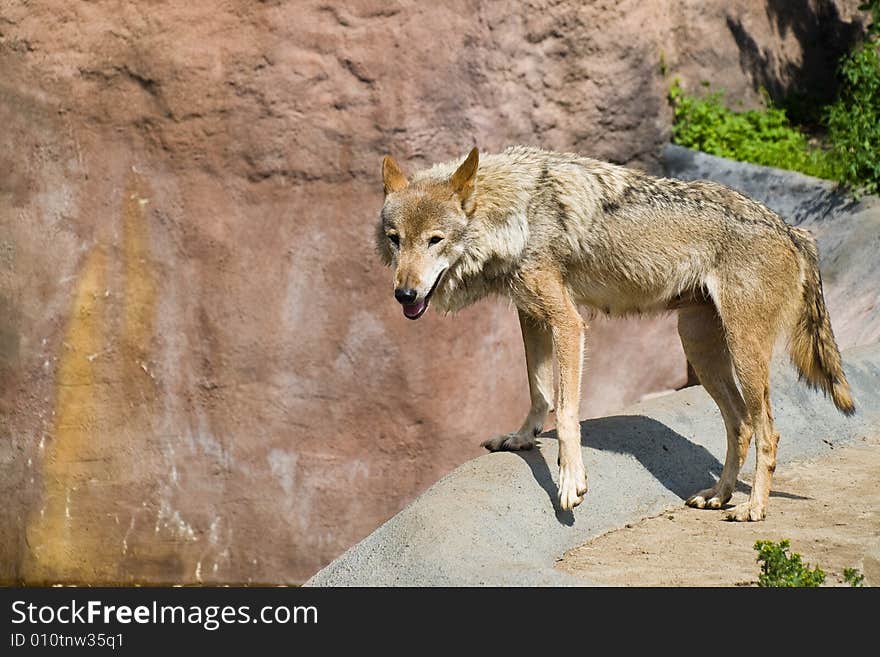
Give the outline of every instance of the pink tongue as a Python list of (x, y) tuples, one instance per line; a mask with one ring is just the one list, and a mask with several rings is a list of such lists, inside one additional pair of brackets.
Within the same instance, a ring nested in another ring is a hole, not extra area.
[(403, 305), (403, 310), (404, 314), (408, 317), (413, 317), (417, 316), (421, 312), (422, 312), (425, 306), (425, 300), (422, 300), (414, 304), (407, 304)]

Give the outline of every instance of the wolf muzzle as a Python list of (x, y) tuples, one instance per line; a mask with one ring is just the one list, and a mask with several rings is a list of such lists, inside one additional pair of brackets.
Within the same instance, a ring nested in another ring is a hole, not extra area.
[(430, 299), (437, 287), (446, 270), (446, 268), (440, 272), (431, 288), (423, 299), (419, 300), (417, 290), (410, 288), (396, 288), (394, 294), (395, 298), (403, 307), (404, 316), (408, 319), (413, 320), (419, 319), (427, 309)]

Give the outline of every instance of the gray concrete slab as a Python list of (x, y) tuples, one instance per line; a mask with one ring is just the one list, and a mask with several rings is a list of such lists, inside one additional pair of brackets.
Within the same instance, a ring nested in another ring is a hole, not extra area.
[[(710, 484), (721, 471), (725, 448), (724, 430), (717, 407), (699, 386), (633, 405), (618, 415), (582, 422), (582, 442), (590, 489), (583, 504), (570, 513), (555, 510), (557, 443), (552, 434), (541, 438), (539, 448), (529, 452), (488, 454), (463, 464), (360, 543), (312, 577), (306, 586), (575, 585), (584, 583), (554, 569), (554, 562), (563, 552), (605, 532), (680, 504), (693, 492)], [(855, 417), (847, 418), (836, 412), (829, 401), (798, 383), (792, 367), (780, 364), (774, 371), (772, 400), (780, 438), (779, 467), (792, 460), (817, 456), (837, 444), (880, 431), (880, 344), (847, 351), (844, 364), (860, 408)], [(745, 470), (752, 468), (751, 454)]]

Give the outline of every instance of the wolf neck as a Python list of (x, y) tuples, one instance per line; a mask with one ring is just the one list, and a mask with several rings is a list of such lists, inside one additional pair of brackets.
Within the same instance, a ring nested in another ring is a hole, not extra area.
[[(477, 173), (473, 204), (465, 239), (467, 250), (450, 270), (442, 287), (436, 294), (438, 305), (448, 311), (458, 310), (492, 293), (504, 293), (507, 288), (506, 279), (513, 270), (527, 244), (529, 233), (527, 206), (531, 186), (524, 184), (530, 172), (507, 153), (484, 155)], [(432, 175), (449, 176), (458, 163), (448, 163), (429, 170)]]
[(469, 242), (475, 246), (473, 250), (473, 264), (478, 269), (482, 269), (489, 263), (497, 269), (503, 269), (505, 264), (511, 266), (518, 261), (529, 240), (529, 220), (527, 210), (531, 188), (522, 172), (500, 167), (496, 159), (490, 156), (484, 168), (478, 171), (473, 212), (470, 218), (468, 230)]

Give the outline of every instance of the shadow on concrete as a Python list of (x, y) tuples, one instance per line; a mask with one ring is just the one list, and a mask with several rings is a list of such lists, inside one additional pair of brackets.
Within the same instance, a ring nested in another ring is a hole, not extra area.
[(791, 217), (785, 217), (796, 225), (801, 223), (810, 218), (814, 218), (818, 221), (823, 221), (841, 214), (854, 212), (860, 202), (838, 187), (836, 187), (821, 194), (817, 194), (801, 203)]
[[(531, 470), (536, 481), (546, 493), (554, 510), (556, 517), (560, 524), (571, 527), (574, 523), (574, 516), (571, 510), (562, 510), (559, 506), (557, 496), (557, 486), (552, 477), (550, 470), (544, 457), (538, 449), (533, 449), (526, 451), (520, 451), (514, 452), (524, 460)], [(540, 441), (549, 438), (556, 439), (555, 432), (541, 436)]]
[[(631, 455), (666, 488), (684, 501), (699, 490), (711, 487), (721, 474), (723, 464), (703, 446), (696, 444), (657, 420), (641, 415), (612, 416), (581, 421), (581, 441), (583, 446), (599, 450)], [(548, 495), (560, 523), (569, 526), (574, 525), (574, 514), (570, 511), (562, 511), (558, 505), (556, 484), (545, 459), (539, 450), (516, 452), (529, 466), (536, 481)], [(771, 491), (771, 497), (782, 497), (790, 499), (810, 499), (781, 491)], [(738, 480), (736, 490), (748, 494), (752, 491), (749, 485)], [(541, 440), (557, 439), (555, 431), (541, 435)]]

